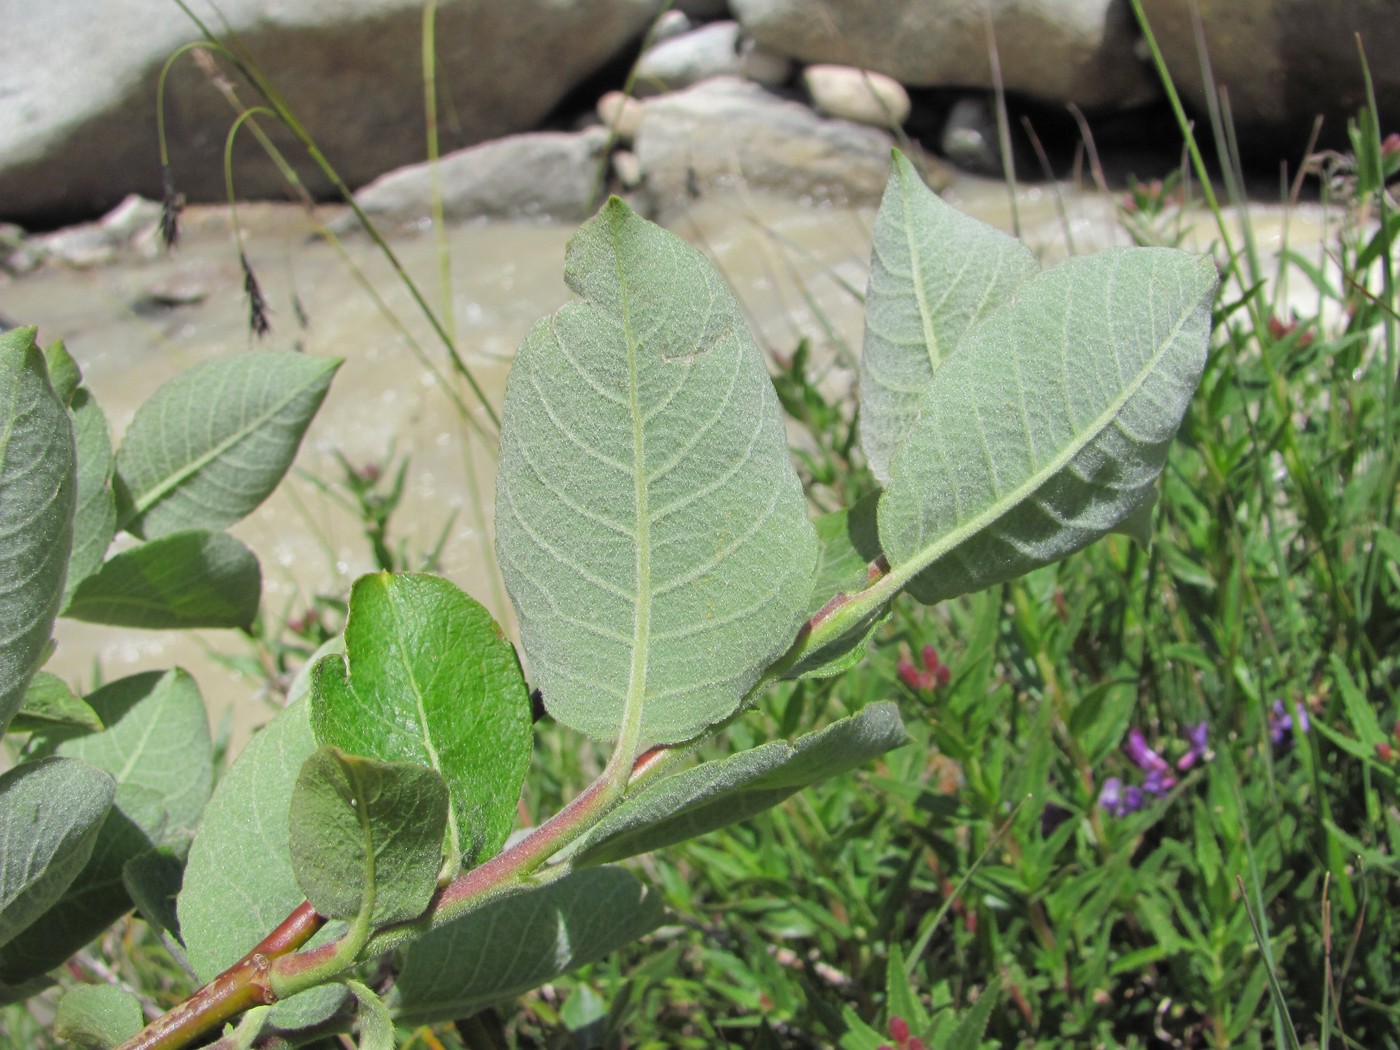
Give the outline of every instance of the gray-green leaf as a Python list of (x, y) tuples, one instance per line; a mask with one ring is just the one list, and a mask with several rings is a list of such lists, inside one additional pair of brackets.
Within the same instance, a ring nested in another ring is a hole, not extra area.
[(54, 1024), (54, 1033), (59, 1038), (89, 1050), (108, 1050), (141, 1031), (143, 1019), (140, 1004), (132, 993), (116, 985), (77, 985), (68, 989), (60, 1000)]
[(290, 466), (304, 432), (321, 403), (340, 361), (290, 353), (242, 353), (199, 364), (166, 383), (139, 409), (123, 439), (117, 458), (117, 470), (129, 504), (121, 527), (149, 539), (191, 529), (219, 530), (245, 517), (270, 494)]
[(25, 763), (0, 775), (0, 945), (10, 940), (58, 900), (87, 863), (101, 825), (112, 802), (116, 786), (109, 775), (85, 763), (65, 758), (49, 758)]
[(288, 841), (291, 792), (298, 773), (316, 745), (310, 729), (308, 704), (298, 703), (286, 708), (252, 738), (214, 790), (188, 857), (183, 886), (178, 899), (178, 915), (190, 963), (201, 980), (208, 980), (236, 961), (278, 925), (304, 898), (292, 870)]
[(116, 499), (113, 487), (114, 459), (107, 422), (101, 409), (87, 388), (79, 388), (72, 395), (69, 406), (77, 449), (77, 502), (75, 511), (73, 547), (70, 555), (64, 597), (66, 603), (81, 582), (98, 570), (115, 534), (117, 515)]
[(76, 488), (76, 456), (72, 429), (66, 409), (49, 384), (43, 355), (34, 343), (34, 328), (21, 328), (0, 334), (0, 733), (21, 705), (29, 680), (44, 658), (62, 596), (72, 536)]
[(117, 784), (115, 803), (101, 826), (90, 859), (61, 900), (0, 951), (0, 979), (11, 981), (48, 970), (89, 941), (132, 906), (122, 877), (125, 863), (159, 845), (169, 845), (183, 854), (209, 795), (212, 778), (212, 749), (203, 702), (192, 678), (181, 670), (140, 674), (110, 683), (87, 698), (107, 728), (101, 734), (56, 728), (36, 741), (35, 756), (53, 754), (80, 759), (108, 773)]
[(329, 656), (316, 665), (312, 681), (312, 724), (318, 742), (387, 762), (407, 762), (435, 769), (447, 783), (451, 802), (449, 851), (469, 865), (481, 862), (500, 848), (512, 827), (532, 744), (529, 698), (514, 650), (484, 608), (445, 579), (426, 575), (380, 573), (359, 578), (353, 587), (345, 636), (346, 657)]
[(778, 740), (671, 775), (643, 789), (612, 811), (584, 838), (570, 860), (576, 865), (611, 862), (680, 842), (745, 819), (779, 803), (801, 789), (858, 766), (907, 741), (896, 704), (886, 701), (869, 705), (856, 714), (798, 739), (793, 745)]
[(505, 397), (497, 494), (497, 545), (503, 574), (519, 616), (524, 648), (549, 710), (562, 722), (601, 739), (638, 727), (644, 741), (682, 741), (732, 713), (766, 666), (792, 642), (810, 596), (816, 544), (800, 485), (790, 462), (777, 402), (766, 369), (727, 286), (700, 253), (613, 199), (569, 242), (565, 279), (583, 298), (536, 325), (516, 356)]
[(39, 670), (31, 680), (20, 709), (11, 723), (11, 730), (22, 732), (45, 732), (60, 728), (70, 728), (100, 733), (104, 727), (100, 718), (85, 701), (75, 696), (64, 681), (51, 673)]
[(398, 1023), (415, 1025), (470, 1015), (486, 1005), (519, 994), (603, 956), (654, 929), (663, 918), (659, 894), (647, 890), (633, 875), (616, 867), (577, 871), (555, 882), (515, 892), (492, 901), (420, 939), (411, 948), (391, 1005)]
[(918, 416), (920, 398), (940, 364), (955, 351), (966, 332), (1009, 298), (1015, 289), (1039, 271), (1035, 258), (1021, 242), (952, 208), (928, 189), (904, 155), (895, 150), (892, 170), (874, 226), (860, 386), (860, 444), (877, 479), (888, 481), (892, 457)]
[(917, 423), (892, 460), (891, 480), (879, 505), (879, 535), (895, 577), (913, 577), (906, 589), (926, 604), (986, 587), (1066, 556), (1142, 513), (1205, 362), (1216, 273), (1211, 260), (1168, 249), (1130, 248), (1070, 260), (1022, 285), (1014, 300), (971, 332), (954, 355), (940, 366), (923, 398)]
[[(190, 851), (176, 908), (189, 962), (201, 980), (210, 980), (253, 948), (304, 900), (292, 869), (289, 845), (289, 819), (292, 788), (305, 759), (317, 749), (309, 724), (309, 704), (301, 701), (290, 705), (253, 737), (217, 786), (205, 809), (203, 821)], [(299, 994), (274, 1006), (270, 1022), (291, 1028), (314, 1023), (332, 1014), (343, 997), (343, 989), (331, 985)]]
[(80, 584), (63, 613), (68, 618), (110, 625), (150, 629), (247, 628), (257, 615), (261, 590), (261, 573), (255, 554), (227, 532), (188, 531), (164, 536), (117, 554)]
[(320, 916), (350, 920), (365, 914), (372, 927), (413, 919), (423, 912), (436, 888), (447, 822), (448, 792), (442, 778), (432, 769), (407, 763), (388, 763), (344, 753), (333, 747), (321, 747), (306, 760), (293, 789), (290, 819), (290, 846), (293, 869), (301, 889)]

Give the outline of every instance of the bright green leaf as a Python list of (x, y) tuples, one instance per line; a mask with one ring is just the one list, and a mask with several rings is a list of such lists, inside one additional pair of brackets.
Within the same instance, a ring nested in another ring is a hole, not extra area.
[[(303, 763), (317, 748), (309, 725), (309, 704), (292, 703), (253, 737), (218, 784), (205, 809), (203, 821), (189, 853), (176, 909), (188, 959), (200, 980), (210, 980), (249, 951), (305, 900), (293, 872), (289, 847), (289, 823), (292, 789)], [(311, 1024), (332, 1014), (343, 998), (343, 989), (332, 986), (299, 994), (275, 1006), (269, 1022), (291, 1027)]]
[(468, 864), (478, 863), (501, 848), (513, 823), (532, 743), (530, 703), (515, 653), (485, 609), (447, 580), (427, 575), (381, 573), (360, 578), (353, 587), (345, 636), (346, 656), (323, 658), (313, 672), (312, 723), (318, 742), (386, 762), (406, 762), (435, 769), (446, 782), (451, 799), (449, 851)]
[(107, 774), (83, 762), (62, 758), (47, 758), (25, 763), (0, 774), (0, 946), (7, 942), (57, 902), (89, 860), (100, 827), (114, 798), (115, 784)]
[(113, 556), (79, 586), (63, 614), (68, 618), (117, 626), (162, 629), (209, 627), (247, 628), (258, 612), (261, 588), (260, 568), (253, 552), (228, 533), (192, 531), (164, 536)]
[(1130, 520), (1152, 499), (1155, 480), (1204, 367), (1216, 274), (1211, 260), (1168, 249), (1131, 248), (1071, 259), (1020, 287), (1013, 302), (976, 327), (937, 371), (921, 402), (918, 421), (892, 460), (891, 479), (879, 505), (879, 536), (896, 578), (912, 577), (906, 589), (925, 604), (980, 589), (1060, 559)]
[(239, 353), (197, 365), (166, 383), (140, 408), (124, 436), (117, 458), (117, 471), (130, 504), (121, 527), (150, 539), (193, 529), (219, 530), (242, 519), (268, 496), (289, 468), (305, 431), (323, 399), (340, 361), (289, 353)]
[(856, 714), (798, 739), (792, 746), (778, 740), (679, 772), (642, 788), (605, 817), (582, 841), (571, 859), (575, 865), (610, 862), (680, 842), (745, 819), (779, 803), (801, 789), (861, 765), (907, 740), (895, 703), (881, 702), (869, 705)]
[(85, 701), (75, 696), (63, 680), (48, 672), (40, 671), (34, 675), (25, 694), (22, 707), (11, 723), (10, 730), (20, 732), (42, 732), (60, 728), (71, 728), (99, 732), (104, 728), (100, 718)]
[(114, 457), (107, 422), (101, 409), (88, 390), (80, 387), (72, 396), (69, 407), (77, 450), (77, 501), (74, 519), (74, 539), (69, 561), (64, 597), (66, 603), (81, 582), (98, 570), (115, 533), (117, 516), (116, 500), (113, 488)]
[(350, 920), (366, 912), (371, 927), (413, 919), (423, 912), (436, 888), (437, 877), (442, 865), (448, 806), (447, 786), (433, 769), (407, 763), (388, 763), (343, 753), (332, 747), (323, 747), (306, 759), (293, 790), (290, 817), (290, 846), (293, 869), (300, 888), (320, 916)]
[(615, 867), (577, 871), (549, 884), (521, 890), (493, 900), (417, 941), (410, 949), (391, 1004), (398, 1023), (414, 1025), (468, 1016), (489, 1003), (513, 997), (607, 954), (654, 929), (663, 918), (659, 894), (647, 890), (633, 875)]
[(68, 413), (50, 386), (43, 356), (35, 344), (33, 327), (0, 333), (0, 732), (4, 731), (23, 700), (29, 680), (45, 656), (62, 595), (72, 534), (76, 489), (76, 453)]
[(895, 150), (892, 170), (874, 226), (860, 383), (860, 445), (874, 474), (882, 481), (889, 480), (891, 460), (919, 414), (919, 401), (938, 367), (955, 351), (966, 332), (1004, 302), (1040, 269), (1033, 255), (1021, 242), (944, 204), (924, 183), (904, 155)]
[(614, 199), (569, 242), (565, 279), (586, 301), (570, 303), (535, 327), (515, 358), (504, 403), (497, 491), (497, 542), (502, 571), (520, 619), (523, 645), (550, 712), (567, 725), (608, 740), (637, 728), (646, 741), (682, 741), (732, 713), (766, 666), (791, 643), (810, 600), (816, 545), (802, 490), (791, 465), (773, 386), (728, 287), (701, 254)]
[(108, 1050), (139, 1032), (143, 1025), (143, 1017), (139, 1001), (132, 993), (117, 985), (101, 984), (97, 985), (79, 985), (69, 988), (60, 999), (54, 1024), (54, 1034), (59, 1038), (90, 1050)]

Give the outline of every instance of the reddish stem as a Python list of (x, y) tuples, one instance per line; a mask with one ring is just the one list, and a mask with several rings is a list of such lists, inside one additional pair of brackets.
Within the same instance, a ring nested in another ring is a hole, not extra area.
[(118, 1050), (170, 1050), (187, 1045), (196, 1036), (250, 1008), (275, 1002), (276, 998), (268, 981), (273, 959), (297, 950), (320, 929), (325, 920), (307, 903), (303, 903), (249, 952), (233, 965), (121, 1046)]

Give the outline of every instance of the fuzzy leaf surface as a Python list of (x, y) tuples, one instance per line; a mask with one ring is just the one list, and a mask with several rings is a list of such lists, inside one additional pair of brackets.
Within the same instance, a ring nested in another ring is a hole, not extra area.
[(50, 383), (56, 395), (65, 405), (69, 405), (74, 394), (83, 381), (80, 367), (67, 349), (64, 341), (60, 339), (50, 343), (43, 348)]
[(500, 849), (512, 827), (533, 741), (530, 701), (514, 650), (485, 609), (447, 580), (427, 575), (382, 573), (361, 577), (353, 586), (345, 635), (346, 656), (330, 656), (317, 663), (312, 677), (311, 722), (318, 742), (386, 762), (406, 762), (435, 769), (446, 782), (451, 800), (449, 851), (460, 852), (465, 864), (479, 863)]
[(0, 733), (21, 705), (30, 678), (43, 660), (61, 600), (73, 532), (73, 516), (76, 499), (76, 455), (69, 415), (50, 385), (43, 354), (35, 344), (33, 327), (0, 333)]
[(956, 210), (929, 190), (905, 155), (895, 150), (891, 174), (875, 221), (860, 378), (860, 444), (877, 479), (889, 481), (891, 460), (918, 415), (920, 398), (936, 371), (974, 325), (1008, 300), (1015, 289), (1040, 271), (1035, 258), (1022, 242)]
[(133, 906), (123, 878), (126, 863), (164, 844), (183, 854), (209, 795), (212, 778), (212, 749), (203, 702), (191, 676), (180, 670), (139, 674), (115, 681), (90, 695), (87, 700), (108, 728), (98, 734), (68, 729), (54, 730), (37, 741), (36, 756), (56, 755), (80, 759), (108, 773), (116, 784), (115, 802), (102, 823), (90, 858), (60, 901), (0, 951), (0, 980), (10, 983), (54, 968)]
[(611, 812), (585, 837), (571, 859), (575, 865), (611, 862), (680, 842), (745, 819), (779, 803), (801, 789), (858, 766), (907, 741), (896, 704), (887, 701), (869, 705), (856, 714), (789, 743), (776, 741), (676, 773), (642, 789)]
[(293, 788), (290, 819), (290, 847), (294, 874), (307, 899), (321, 916), (351, 920), (367, 909), (371, 927), (408, 920), (422, 914), (435, 890), (447, 822), (448, 794), (441, 776), (431, 769), (407, 763), (388, 763), (343, 753), (332, 747), (321, 747), (306, 760)]
[(132, 993), (116, 985), (101, 984), (97, 985), (76, 985), (65, 992), (59, 1002), (54, 1024), (54, 1035), (72, 1044), (92, 1050), (109, 1050), (139, 1032), (144, 1023), (140, 1003)]
[(261, 572), (256, 556), (240, 541), (225, 532), (190, 531), (167, 535), (115, 555), (79, 585), (63, 614), (68, 618), (108, 625), (156, 629), (213, 628), (249, 628), (257, 614), (261, 591)]
[(553, 716), (599, 739), (615, 739), (628, 719), (645, 741), (682, 741), (732, 713), (766, 666), (792, 642), (811, 593), (816, 544), (799, 481), (790, 461), (774, 388), (730, 291), (702, 255), (675, 236), (638, 217), (615, 198), (577, 232), (568, 247), (564, 278), (582, 297), (536, 325), (516, 356), (505, 396), (497, 489), (497, 546), (504, 578), (519, 616), (525, 652)]
[(7, 942), (58, 901), (88, 861), (102, 823), (113, 801), (116, 786), (109, 775), (83, 762), (62, 758), (48, 758), (24, 763), (0, 775), (0, 946)]
[(617, 867), (576, 871), (554, 882), (501, 896), (417, 941), (410, 949), (391, 1004), (397, 1023), (413, 1025), (466, 1016), (495, 1001), (510, 998), (605, 955), (647, 933), (660, 924), (663, 912), (659, 894), (646, 888), (635, 876)]
[(107, 728), (98, 734), (75, 729), (54, 729), (39, 739), (36, 753), (78, 758), (110, 774), (119, 785), (133, 785), (153, 792), (160, 800), (167, 822), (162, 843), (185, 849), (199, 821), (213, 784), (213, 749), (204, 704), (196, 682), (187, 672), (179, 669), (166, 672), (147, 672), (114, 681), (91, 694), (86, 701)]
[(912, 576), (906, 590), (927, 604), (1005, 581), (1080, 549), (1109, 531), (1143, 523), (1165, 456), (1205, 364), (1216, 272), (1211, 260), (1168, 249), (1129, 248), (1071, 259), (1024, 284), (1011, 303), (980, 324), (936, 373), (921, 401), (918, 421), (892, 460), (891, 477), (878, 510), (880, 541), (896, 576)]
[(340, 361), (292, 353), (251, 352), (215, 359), (190, 368), (160, 387), (138, 410), (123, 439), (117, 458), (117, 472), (128, 501), (121, 527), (149, 540), (192, 529), (219, 530), (244, 518), (270, 494), (290, 466), (305, 431), (323, 399)]
[(45, 732), (60, 728), (74, 728), (99, 733), (104, 727), (100, 718), (85, 701), (75, 695), (63, 680), (48, 672), (38, 671), (31, 680), (20, 710), (11, 723), (11, 730), (22, 732)]
[(74, 535), (64, 594), (65, 603), (70, 600), (78, 585), (99, 569), (116, 531), (117, 507), (113, 484), (115, 461), (107, 421), (100, 407), (86, 388), (79, 388), (72, 393), (68, 407), (76, 443), (77, 465), (77, 500), (74, 519)]
[[(253, 737), (215, 788), (188, 857), (176, 910), (189, 962), (201, 980), (208, 981), (247, 953), (305, 899), (292, 868), (289, 844), (289, 822), (293, 787), (303, 763), (316, 749), (306, 702), (291, 703)], [(332, 1014), (344, 997), (341, 989), (329, 986), (299, 994), (275, 1006), (268, 1021), (288, 1028), (311, 1024)]]

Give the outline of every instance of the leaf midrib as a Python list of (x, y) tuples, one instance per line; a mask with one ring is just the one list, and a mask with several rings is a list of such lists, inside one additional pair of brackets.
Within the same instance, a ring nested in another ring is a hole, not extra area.
[(224, 440), (171, 474), (139, 497), (134, 503), (134, 517), (141, 517), (163, 498), (205, 467), (256, 431), (265, 423), (276, 418), (285, 408), (303, 395), (306, 390), (317, 382), (323, 373), (319, 372), (306, 382), (293, 388), (286, 397), (270, 406), (268, 410), (251, 418)]
[(645, 429), (639, 397), (639, 377), (638, 346), (634, 338), (627, 281), (620, 241), (620, 229), (616, 221), (613, 225), (614, 255), (618, 277), (620, 316), (628, 361), (628, 401), (633, 431), (634, 451), (633, 463), (634, 503), (637, 517), (635, 570), (637, 585), (635, 602), (631, 662), (619, 738), (632, 747), (636, 746), (636, 734), (640, 724), (646, 684), (651, 623), (651, 581), (650, 518), (646, 464)]
[(921, 547), (906, 561), (893, 568), (888, 579), (891, 586), (901, 587), (945, 554), (991, 525), (1029, 498), (1042, 486), (1057, 475), (1082, 451), (1115, 422), (1124, 407), (1156, 372), (1158, 364), (1175, 346), (1181, 331), (1200, 302), (1198, 298), (1184, 305), (1167, 336), (1159, 342), (1155, 352), (1144, 361), (1133, 382), (1122, 387), (1118, 396), (1110, 401), (1089, 426), (1081, 431), (1079, 440), (1069, 444), (1039, 470), (1031, 473), (1024, 482), (1002, 498), (993, 501), (979, 514)]

